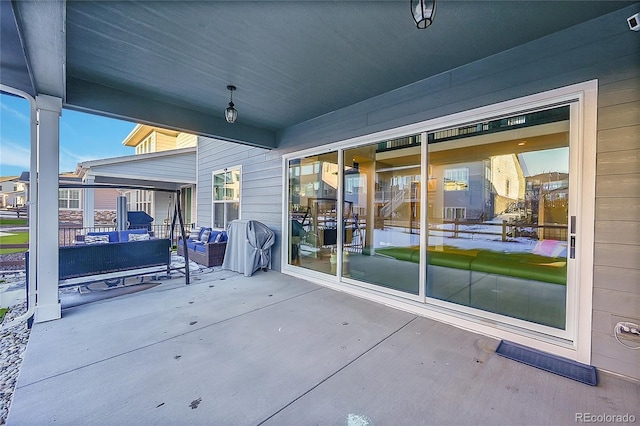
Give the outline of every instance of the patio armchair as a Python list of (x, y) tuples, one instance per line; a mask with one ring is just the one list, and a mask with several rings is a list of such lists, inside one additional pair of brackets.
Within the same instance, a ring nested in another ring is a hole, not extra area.
[[(190, 235), (186, 241), (186, 247), (189, 259), (206, 267), (221, 266), (223, 262), (227, 244), (227, 235), (226, 231), (205, 227), (196, 227), (191, 229)], [(185, 251), (185, 244), (180, 236), (177, 246), (177, 254), (184, 257)]]

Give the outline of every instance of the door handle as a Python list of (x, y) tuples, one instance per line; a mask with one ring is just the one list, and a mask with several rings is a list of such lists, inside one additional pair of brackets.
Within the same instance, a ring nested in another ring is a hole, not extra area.
[(570, 257), (571, 259), (575, 259), (575, 242), (576, 238), (575, 236), (571, 236), (570, 239)]

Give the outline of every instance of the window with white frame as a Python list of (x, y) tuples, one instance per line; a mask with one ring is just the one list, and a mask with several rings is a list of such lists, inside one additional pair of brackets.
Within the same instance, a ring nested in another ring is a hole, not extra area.
[(136, 154), (143, 154), (153, 152), (157, 151), (156, 150), (156, 146), (155, 139), (150, 135), (140, 143), (136, 146)]
[(135, 196), (136, 200), (135, 206), (135, 210), (139, 211), (143, 211), (153, 217), (152, 211), (153, 199), (153, 192), (145, 190), (136, 190)]
[(61, 209), (80, 209), (80, 190), (76, 189), (60, 189), (59, 194), (58, 207)]
[(139, 190), (133, 191), (128, 191), (122, 194), (126, 197), (127, 211), (144, 211), (151, 216), (153, 216), (152, 212), (153, 208), (153, 191)]
[(444, 215), (444, 219), (448, 220), (465, 219), (466, 217), (466, 208), (454, 207), (445, 207), (443, 217)]
[(212, 223), (213, 227), (226, 229), (229, 222), (240, 217), (241, 174), (241, 166), (227, 168), (222, 170), (214, 171), (212, 175)]
[(468, 190), (469, 184), (469, 168), (462, 168), (448, 169), (444, 171), (444, 191), (455, 191)]

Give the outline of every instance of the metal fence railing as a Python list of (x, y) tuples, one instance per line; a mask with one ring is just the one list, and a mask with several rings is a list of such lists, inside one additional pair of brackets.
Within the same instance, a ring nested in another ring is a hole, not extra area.
[[(80, 243), (84, 240), (84, 236), (91, 232), (107, 232), (116, 230), (115, 226), (104, 225), (106, 226), (84, 227), (71, 225), (67, 225), (63, 227), (61, 226), (59, 230), (59, 246), (65, 246), (74, 245)], [(151, 225), (131, 226), (130, 229), (142, 228), (146, 229), (150, 228), (149, 232), (152, 237), (157, 238), (170, 238), (171, 232), (171, 226), (167, 224), (163, 224), (159, 225)], [(181, 233), (179, 229), (179, 225), (175, 225), (172, 245), (177, 244), (177, 240)], [(185, 224), (186, 233), (193, 225), (191, 224)]]

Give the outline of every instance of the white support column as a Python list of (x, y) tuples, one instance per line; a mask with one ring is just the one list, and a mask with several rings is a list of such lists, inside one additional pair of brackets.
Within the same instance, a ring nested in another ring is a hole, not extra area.
[[(95, 188), (88, 188), (81, 191), (81, 196), (83, 200), (83, 227), (88, 228), (93, 228), (95, 225), (94, 219), (95, 215)], [(86, 180), (82, 183), (89, 185), (95, 184), (95, 178), (92, 176), (88, 176)]]
[(37, 136), (37, 177), (38, 181), (37, 204), (37, 239), (38, 243), (37, 258), (37, 277), (36, 288), (37, 296), (36, 303), (35, 320), (37, 323), (61, 318), (61, 307), (58, 295), (58, 251), (59, 244), (58, 207), (59, 143), (59, 118), (61, 114), (62, 102), (60, 98), (40, 94), (36, 98), (36, 106), (38, 115)]

